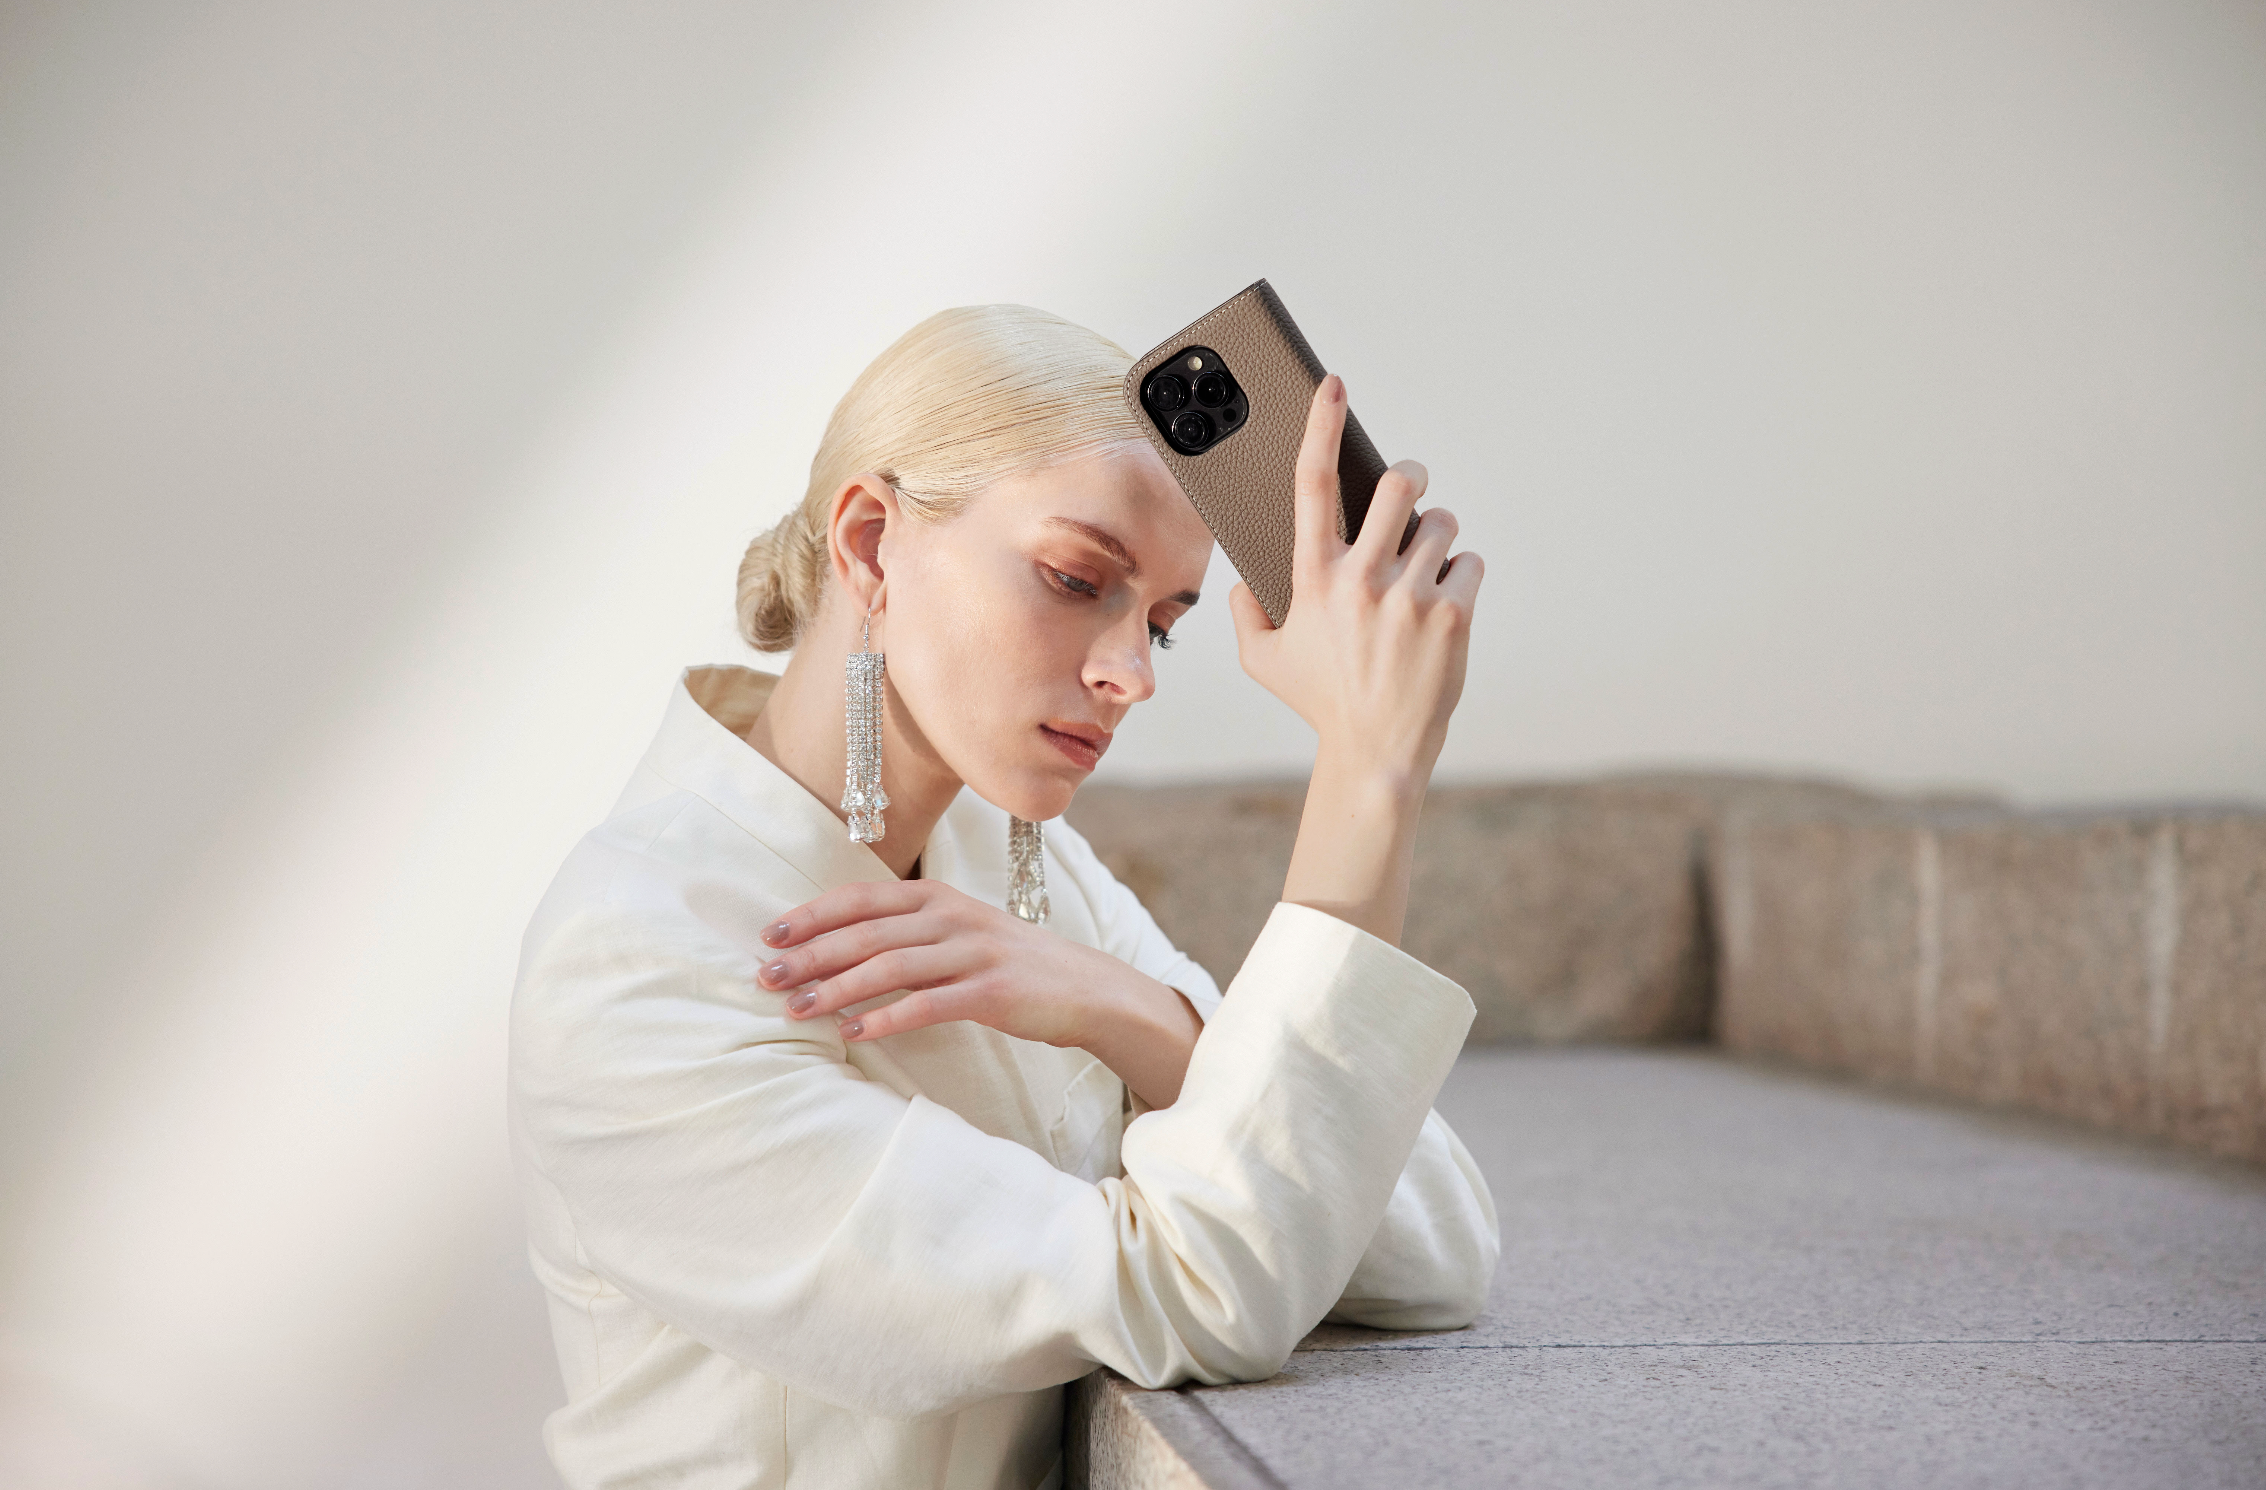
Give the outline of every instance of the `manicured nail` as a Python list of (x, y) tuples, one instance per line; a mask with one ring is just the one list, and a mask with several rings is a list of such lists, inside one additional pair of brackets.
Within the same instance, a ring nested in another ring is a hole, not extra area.
[(1331, 403), (1342, 403), (1345, 399), (1345, 384), (1343, 378), (1331, 373), (1330, 378), (1333, 385), (1330, 397)]
[(804, 991), (791, 996), (786, 1002), (786, 1007), (792, 1012), (799, 1015), (809, 1012), (816, 1002), (816, 993), (809, 991)]
[(784, 959), (772, 963), (761, 969), (759, 976), (763, 981), (776, 985), (786, 982), (788, 977), (788, 964)]
[(790, 935), (790, 926), (783, 921), (766, 928), (761, 937), (769, 945), (778, 946), (784, 944)]
[(863, 1034), (863, 1024), (862, 1019), (853, 1019), (841, 1025), (841, 1033), (847, 1039), (857, 1039)]

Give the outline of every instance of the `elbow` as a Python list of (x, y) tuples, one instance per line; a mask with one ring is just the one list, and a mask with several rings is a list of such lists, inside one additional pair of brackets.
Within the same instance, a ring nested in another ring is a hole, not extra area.
[(1485, 1309), (1500, 1258), (1501, 1246), (1500, 1232), (1491, 1203), (1484, 1204), (1484, 1215), (1473, 1217), (1457, 1245), (1447, 1249), (1434, 1272), (1432, 1286), (1423, 1290), (1424, 1298), (1411, 1309), (1428, 1322), (1399, 1328), (1462, 1329), (1474, 1323)]
[(1499, 1256), (1491, 1232), (1482, 1239), (1487, 1245), (1476, 1245), (1454, 1257), (1438, 1259), (1420, 1283), (1395, 1289), (1390, 1295), (1346, 1295), (1328, 1317), (1331, 1321), (1379, 1329), (1435, 1331), (1463, 1329), (1474, 1323), (1485, 1310)]
[(1209, 1371), (1202, 1379), (1205, 1385), (1260, 1382), (1278, 1375), (1316, 1321), (1284, 1298), (1267, 1299), (1266, 1307), (1255, 1309), (1213, 1334), (1203, 1358)]
[(1484, 1305), (1484, 1293), (1476, 1297), (1464, 1296), (1401, 1300), (1345, 1300), (1327, 1317), (1330, 1322), (1394, 1331), (1445, 1331), (1465, 1329), (1476, 1321)]
[(1282, 1372), (1303, 1333), (1249, 1340), (1218, 1352), (1214, 1359), (1206, 1363), (1209, 1368), (1199, 1378), (1203, 1385), (1215, 1385), (1262, 1382)]
[(1263, 1382), (1279, 1374), (1291, 1355), (1297, 1341), (1283, 1343), (1219, 1344), (1164, 1367), (1129, 1362), (1131, 1369), (1116, 1367), (1130, 1383), (1145, 1390), (1165, 1390), (1189, 1384), (1208, 1386)]
[(1435, 1330), (1455, 1330), (1470, 1327), (1485, 1309), (1492, 1272), (1490, 1268), (1484, 1271), (1475, 1270), (1449, 1283), (1436, 1297), (1412, 1302), (1400, 1311), (1408, 1322), (1381, 1326), (1387, 1328)]
[(1202, 1328), (1181, 1328), (1132, 1359), (1104, 1361), (1133, 1384), (1147, 1390), (1164, 1390), (1188, 1384), (1209, 1386), (1266, 1381), (1280, 1373), (1306, 1332), (1288, 1309), (1268, 1309), (1264, 1316), (1208, 1320)]
[(1420, 1327), (1438, 1329), (1462, 1329), (1474, 1323), (1485, 1309), (1498, 1259), (1497, 1249), (1489, 1246), (1477, 1252), (1441, 1280), (1443, 1285), (1437, 1296), (1423, 1306), (1435, 1322)]

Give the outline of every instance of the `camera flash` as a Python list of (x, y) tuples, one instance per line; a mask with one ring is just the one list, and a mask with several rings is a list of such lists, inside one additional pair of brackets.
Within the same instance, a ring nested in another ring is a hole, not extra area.
[(1186, 366), (1191, 371), (1200, 371), (1204, 365), (1203, 360), (1200, 356), (1192, 356), (1187, 359)]

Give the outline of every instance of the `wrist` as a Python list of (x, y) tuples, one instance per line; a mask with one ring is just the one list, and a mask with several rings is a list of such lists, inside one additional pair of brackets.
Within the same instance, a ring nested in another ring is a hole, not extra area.
[(1351, 806), (1367, 811), (1410, 812), (1421, 806), (1430, 776), (1429, 764), (1406, 752), (1378, 751), (1324, 739), (1317, 753), (1309, 785), (1309, 800), (1317, 790), (1331, 797), (1344, 799)]
[(1109, 968), (1088, 980), (1078, 1039), (1069, 1041), (1109, 1067), (1153, 1109), (1170, 1106), (1176, 1099), (1186, 1065), (1203, 1022), (1181, 993), (1107, 954), (1096, 952), (1095, 957)]
[(1429, 777), (1428, 766), (1419, 760), (1326, 748), (1318, 754), (1281, 899), (1324, 912), (1397, 946), (1405, 913), (1417, 823)]

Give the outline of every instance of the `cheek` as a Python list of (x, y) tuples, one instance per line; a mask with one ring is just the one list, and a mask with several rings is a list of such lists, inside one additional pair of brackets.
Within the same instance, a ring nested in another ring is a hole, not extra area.
[(1043, 593), (1036, 578), (1001, 565), (959, 562), (940, 554), (903, 579), (902, 600), (892, 600), (890, 666), (900, 691), (934, 744), (950, 756), (958, 748), (980, 747), (993, 735), (1060, 706), (1055, 695), (1077, 685), (1079, 640), (1072, 610)]

